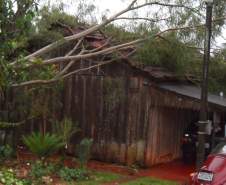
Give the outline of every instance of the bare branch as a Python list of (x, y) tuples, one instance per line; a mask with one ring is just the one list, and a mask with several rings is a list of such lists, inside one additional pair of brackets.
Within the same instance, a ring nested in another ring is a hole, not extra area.
[(132, 8), (137, 1), (138, 0), (133, 0), (131, 4), (130, 3), (129, 8)]
[(88, 70), (99, 67), (105, 65), (115, 62), (118, 59), (114, 59), (104, 62), (100, 63), (96, 65), (91, 66), (87, 68), (84, 68), (76, 70), (65, 75), (60, 78), (55, 78), (48, 80), (33, 80), (17, 84), (13, 84), (12, 87), (21, 87), (35, 85), (45, 85), (49, 84), (54, 83), (60, 80), (65, 79), (77, 73)]
[(145, 3), (141, 5), (139, 5), (130, 9), (130, 11), (142, 8), (148, 6), (154, 5), (161, 6), (176, 8), (181, 8), (188, 9), (198, 14), (199, 15), (201, 15), (199, 11), (197, 9), (186, 6), (182, 4), (175, 4), (165, 3), (157, 2), (158, 1), (154, 2)]
[(142, 20), (152, 22), (157, 22), (164, 21), (168, 19), (169, 19), (169, 17), (167, 18), (158, 19), (154, 19), (142, 17), (119, 17), (114, 20)]
[(108, 61), (102, 62), (100, 63), (89, 67), (76, 70), (67, 74), (62, 77), (64, 79), (69, 77), (75, 74), (80, 72), (85, 71), (99, 67), (105, 65), (115, 62), (117, 59), (113, 59)]
[[(142, 38), (144, 39), (139, 39), (126, 43), (110, 47), (111, 48), (104, 49), (100, 51), (95, 52), (86, 54), (80, 54), (73, 56), (58, 57), (47, 60), (45, 60), (39, 65), (46, 65), (55, 64), (61, 62), (66, 62), (71, 60), (84, 59), (94, 57), (96, 56), (105, 54), (114, 52), (119, 50), (124, 49), (132, 45), (134, 45), (142, 42), (148, 39), (146, 38)], [(31, 65), (27, 67), (32, 67), (32, 65)]]
[[(74, 61), (71, 61), (68, 65), (63, 68), (63, 70), (58, 73), (55, 77), (56, 78), (60, 77), (60, 76), (66, 72), (67, 72), (68, 69), (73, 65)], [(82, 42), (83, 40), (83, 38), (81, 38), (77, 43), (74, 48), (65, 55), (65, 56), (69, 56), (73, 54), (78, 48)]]
[(17, 87), (22, 87), (34, 85), (43, 84), (43, 85), (46, 84), (50, 84), (55, 82), (59, 80), (57, 79), (52, 79), (50, 80), (32, 80), (25, 82), (23, 82), (18, 84), (14, 84), (11, 86), (16, 88)]
[(74, 48), (65, 55), (65, 56), (69, 56), (73, 54), (78, 48), (82, 42), (83, 40), (83, 38), (81, 38), (77, 43)]
[[(79, 54), (90, 53), (95, 52), (102, 49), (103, 48), (108, 45), (110, 40), (112, 39), (110, 37), (104, 44), (99, 47), (92, 50), (87, 50), (83, 49)], [(58, 78), (66, 73), (73, 65), (73, 64), (77, 61), (73, 60), (72, 61), (71, 60), (67, 66), (66, 65), (64, 69), (57, 74), (55, 78)]]
[(30, 120), (34, 119), (36, 117), (30, 117), (26, 119), (18, 122), (8, 122), (0, 121), (0, 128), (14, 128), (25, 124)]
[(70, 67), (74, 66), (73, 65), (76, 61), (77, 60), (73, 60), (69, 62), (62, 71), (59, 72), (55, 77), (55, 78), (59, 78), (60, 77), (67, 72), (70, 68)]

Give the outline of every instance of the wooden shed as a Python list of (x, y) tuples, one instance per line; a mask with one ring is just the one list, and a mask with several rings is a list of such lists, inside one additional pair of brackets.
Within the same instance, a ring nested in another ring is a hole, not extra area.
[[(100, 160), (125, 164), (131, 164), (135, 163), (145, 166), (151, 166), (160, 163), (168, 162), (181, 157), (181, 140), (184, 130), (190, 123), (198, 120), (200, 105), (200, 89), (189, 82), (185, 80), (178, 79), (178, 77), (160, 68), (147, 67), (143, 69), (133, 66), (130, 62), (122, 60), (116, 63), (113, 63), (100, 68), (75, 75), (68, 80), (65, 87), (64, 96), (64, 115), (68, 115), (78, 122), (85, 136), (95, 139), (92, 151), (93, 158)], [(210, 112), (217, 112), (224, 114), (226, 107), (226, 99), (213, 95), (209, 95), (209, 108)]]
[[(138, 67), (133, 65), (126, 58), (100, 67), (82, 71), (71, 76), (65, 81), (63, 96), (63, 104), (61, 117), (68, 117), (79, 123), (83, 136), (95, 139), (92, 151), (92, 156), (94, 159), (125, 164), (139, 164), (143, 166), (150, 166), (161, 163), (168, 162), (181, 157), (181, 139), (184, 131), (189, 124), (198, 120), (200, 107), (200, 89), (187, 80), (178, 78), (177, 76), (161, 68), (151, 67)], [(97, 49), (111, 43), (103, 34), (96, 33), (83, 38), (85, 44), (88, 44), (90, 49)], [(226, 110), (226, 99), (215, 95), (209, 95), (209, 109), (210, 113), (216, 112), (221, 115), (224, 115)], [(99, 60), (98, 56), (86, 61), (76, 62), (72, 70), (80, 69), (91, 66)], [(59, 51), (47, 55), (61, 56), (66, 51), (60, 47)], [(24, 132), (34, 130), (32, 121), (32, 128), (23, 126)], [(115, 55), (109, 55), (101, 56), (107, 60)], [(79, 141), (75, 137), (72, 143), (76, 144)], [(78, 32), (86, 28), (80, 28), (73, 31)], [(128, 52), (124, 50), (117, 54), (123, 57), (123, 51)], [(60, 71), (62, 66), (59, 66)]]

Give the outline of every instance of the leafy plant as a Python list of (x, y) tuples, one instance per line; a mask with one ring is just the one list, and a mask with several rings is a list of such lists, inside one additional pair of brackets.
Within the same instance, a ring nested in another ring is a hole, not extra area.
[(29, 150), (40, 158), (45, 158), (50, 155), (57, 151), (64, 146), (64, 144), (61, 139), (57, 135), (46, 133), (48, 134), (43, 135), (40, 133), (32, 133), (31, 135), (27, 136), (23, 136), (23, 141), (25, 145), (29, 148)]
[(28, 180), (22, 180), (17, 178), (14, 171), (12, 170), (14, 169), (4, 169), (0, 171), (0, 183), (3, 183), (5, 185), (31, 185), (31, 182)]
[(83, 139), (80, 143), (78, 147), (78, 157), (81, 169), (82, 168), (84, 168), (88, 161), (90, 157), (91, 147), (93, 143), (93, 139), (90, 139), (87, 138)]
[(59, 136), (66, 145), (66, 149), (68, 145), (72, 136), (80, 130), (77, 126), (77, 124), (72, 122), (72, 120), (68, 118), (65, 118), (64, 120), (60, 122), (56, 122), (56, 123), (53, 128), (54, 129), (54, 133)]
[(52, 164), (44, 165), (46, 164), (42, 163), (42, 161), (38, 161), (36, 162), (31, 166), (31, 170), (29, 175), (34, 178), (37, 179), (47, 175), (49, 175), (55, 172), (55, 166)]
[(89, 178), (88, 172), (84, 169), (73, 169), (66, 167), (64, 168), (62, 168), (59, 172), (59, 176), (64, 180), (68, 182), (72, 181), (73, 180), (88, 180)]
[(14, 152), (13, 148), (12, 147), (8, 145), (3, 145), (5, 146), (1, 146), (0, 149), (0, 159), (4, 159), (2, 160), (9, 158), (11, 158), (13, 156)]

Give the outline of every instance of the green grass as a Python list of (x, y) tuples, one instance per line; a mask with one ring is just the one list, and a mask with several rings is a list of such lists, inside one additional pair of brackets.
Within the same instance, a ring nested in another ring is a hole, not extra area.
[(93, 174), (93, 178), (91, 180), (83, 181), (78, 181), (74, 184), (72, 185), (99, 185), (103, 183), (108, 182), (114, 181), (120, 178), (121, 176), (117, 174), (104, 172), (96, 172)]
[(121, 184), (122, 185), (179, 185), (175, 182), (162, 180), (150, 178), (148, 177), (143, 177), (145, 178), (140, 178), (136, 180)]
[[(116, 181), (121, 178), (123, 177), (119, 175), (118, 174), (102, 172), (95, 172), (94, 174), (94, 178), (90, 179), (92, 180), (82, 181), (78, 181), (74, 184), (70, 184), (73, 185), (100, 185), (104, 183)], [(122, 183), (121, 185), (179, 185), (175, 182), (169, 181), (156, 179), (147, 177), (142, 177), (144, 178), (139, 178), (136, 180), (130, 181), (126, 183)]]

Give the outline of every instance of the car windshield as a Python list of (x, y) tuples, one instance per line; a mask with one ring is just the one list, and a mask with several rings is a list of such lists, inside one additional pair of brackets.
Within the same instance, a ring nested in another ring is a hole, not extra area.
[(215, 147), (211, 153), (214, 154), (226, 154), (226, 142), (222, 142), (220, 143)]

